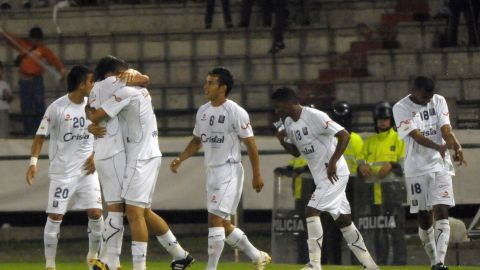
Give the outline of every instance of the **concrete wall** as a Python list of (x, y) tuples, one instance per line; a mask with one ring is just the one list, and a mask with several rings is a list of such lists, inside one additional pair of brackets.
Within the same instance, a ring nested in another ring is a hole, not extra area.
[[(172, 174), (168, 168), (172, 158), (164, 157), (162, 161), (162, 168), (158, 179), (153, 208), (158, 209), (203, 209), (205, 205), (205, 190), (203, 158), (195, 157), (183, 163), (178, 175)], [(45, 209), (46, 199), (48, 192), (48, 160), (39, 160), (39, 173), (35, 183), (32, 187), (28, 187), (25, 180), (25, 174), (28, 164), (28, 160), (21, 160), (17, 161), (0, 161), (0, 211), (9, 211), (32, 210), (41, 211)], [(251, 184), (251, 171), (249, 162), (247, 157), (244, 158), (245, 177), (244, 190), (244, 205), (246, 209), (271, 209), (273, 205), (273, 169), (279, 166), (284, 166), (291, 157), (282, 153), (281, 155), (261, 155), (261, 162), (262, 174), (265, 180), (264, 190), (259, 194), (253, 191)], [(456, 176), (454, 180), (455, 199), (458, 204), (469, 204), (480, 203), (479, 197), (480, 189), (478, 182), (478, 176), (480, 172), (480, 149), (465, 149), (466, 158), (469, 163), (467, 167), (456, 168)], [(2, 140), (1, 142), (0, 156), (11, 155), (29, 155), (30, 141), (26, 140)], [(177, 152), (183, 149), (191, 137), (160, 138), (160, 145), (163, 152)], [(478, 143), (479, 130), (456, 130), (457, 135), (462, 143)], [(257, 140), (260, 150), (280, 150), (280, 146), (274, 137), (258, 137)], [(47, 145), (44, 145), (42, 153), (46, 154)]]

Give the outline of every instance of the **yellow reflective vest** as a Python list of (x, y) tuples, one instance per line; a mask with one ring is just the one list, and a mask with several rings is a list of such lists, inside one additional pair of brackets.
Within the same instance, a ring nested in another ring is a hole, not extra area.
[(361, 136), (354, 132), (350, 132), (350, 140), (348, 145), (343, 155), (346, 160), (350, 173), (351, 176), (355, 176), (357, 175), (357, 171), (358, 165), (357, 161), (361, 156), (363, 145), (364, 144), (362, 139)]
[(394, 162), (403, 162), (405, 155), (405, 146), (403, 141), (398, 135), (396, 131), (392, 128), (387, 131), (382, 132), (372, 135), (365, 140), (360, 158), (358, 159), (368, 164), (371, 168), (374, 174), (378, 174), (379, 171), (385, 163)]

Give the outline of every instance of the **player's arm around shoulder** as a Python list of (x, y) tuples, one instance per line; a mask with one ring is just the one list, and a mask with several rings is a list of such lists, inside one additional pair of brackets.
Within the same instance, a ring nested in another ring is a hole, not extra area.
[(254, 136), (249, 136), (251, 137), (242, 138), (242, 141), (245, 145), (246, 146), (249, 157), (251, 163), (252, 169), (253, 174), (252, 185), (256, 192), (260, 192), (263, 189), (264, 183), (263, 177), (261, 176), (260, 169), (260, 164), (258, 151), (256, 143)]
[(89, 119), (92, 123), (97, 124), (102, 120), (108, 116), (104, 109), (101, 108), (97, 109), (92, 108), (88, 103), (85, 107), (85, 112), (87, 119)]
[(37, 165), (38, 158), (42, 148), (44, 142), (46, 137), (43, 135), (36, 135), (33, 140), (33, 141), (31, 149), (31, 156), (29, 165), (26, 174), (26, 180), (29, 186), (33, 185), (34, 181), (35, 178), (38, 170)]

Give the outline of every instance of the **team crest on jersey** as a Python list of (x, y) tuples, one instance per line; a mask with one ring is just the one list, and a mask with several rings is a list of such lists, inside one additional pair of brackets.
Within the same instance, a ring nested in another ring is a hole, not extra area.
[(224, 115), (220, 115), (218, 121), (218, 123), (224, 123), (225, 121), (225, 116)]
[(205, 121), (207, 119), (207, 115), (206, 114), (202, 114), (204, 115), (202, 116), (201, 121)]
[(71, 116), (68, 114), (66, 114), (65, 117), (65, 121), (67, 121), (71, 120)]
[(217, 203), (216, 196), (214, 195), (212, 195), (211, 202), (216, 203)]
[(303, 127), (302, 130), (302, 131), (304, 135), (308, 135), (308, 128), (307, 127)]
[(390, 146), (390, 151), (395, 152), (396, 147), (397, 146), (394, 145)]
[(435, 108), (430, 108), (429, 111), (430, 116), (432, 116), (436, 115), (436, 113)]

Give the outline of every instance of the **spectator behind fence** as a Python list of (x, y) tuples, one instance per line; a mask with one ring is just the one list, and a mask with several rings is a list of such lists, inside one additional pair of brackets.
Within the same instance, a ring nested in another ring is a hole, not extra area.
[(5, 38), (19, 53), (14, 63), (19, 66), (20, 79), (19, 82), (21, 105), (21, 109), (23, 114), (24, 135), (33, 135), (38, 127), (45, 110), (45, 93), (43, 79), (43, 75), (46, 69), (40, 63), (45, 60), (55, 67), (63, 78), (64, 73), (64, 66), (57, 56), (43, 43), (43, 32), (41, 28), (37, 27), (30, 28), (29, 39), (17, 38), (8, 33), (2, 31), (1, 33)]
[(458, 30), (460, 17), (461, 13), (463, 13), (468, 31), (468, 46), (480, 46), (479, 37), (478, 20), (480, 8), (480, 1), (476, 0), (449, 0), (448, 5), (450, 12), (450, 16), (448, 20), (448, 45), (452, 47), (458, 46)]
[[(261, 9), (262, 17), (262, 22), (264, 27), (270, 27), (272, 23), (273, 4), (272, 0), (256, 0), (256, 2), (260, 5)], [(239, 26), (239, 27), (248, 28), (250, 23), (250, 19), (252, 11), (252, 7), (254, 0), (243, 0), (242, 3), (241, 16), (241, 20)]]
[(10, 104), (13, 98), (11, 93), (11, 89), (9, 84), (3, 79), (3, 62), (0, 61), (0, 138), (4, 138), (8, 137), (9, 133), (9, 116)]
[[(206, 3), (205, 25), (205, 29), (210, 29), (212, 25), (213, 17), (215, 6), (215, 0), (207, 0)], [(230, 0), (221, 0), (222, 4), (223, 12), (224, 16), (224, 20), (226, 28), (233, 28), (233, 26), (231, 16), (230, 4)]]

